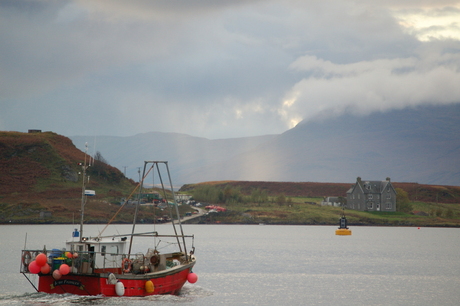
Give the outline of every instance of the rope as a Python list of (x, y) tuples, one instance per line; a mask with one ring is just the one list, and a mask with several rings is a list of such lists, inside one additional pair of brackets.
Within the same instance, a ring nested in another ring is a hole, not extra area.
[(128, 201), (132, 196), (136, 190), (140, 187), (144, 180), (152, 169), (154, 167), (152, 166), (147, 172), (143, 178), (138, 184), (128, 197), (123, 204), (115, 214), (112, 218), (106, 225), (101, 232), (100, 232), (98, 237), (100, 237), (107, 227), (111, 224), (118, 214), (123, 208), (127, 203)]

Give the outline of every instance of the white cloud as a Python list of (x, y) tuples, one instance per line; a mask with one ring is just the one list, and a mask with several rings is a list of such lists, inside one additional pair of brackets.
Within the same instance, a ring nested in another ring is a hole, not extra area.
[[(454, 34), (459, 1), (448, 0), (432, 1), (361, 0), (352, 2), (343, 0), (283, 1), (277, 0), (203, 1), (121, 1), (68, 0), (64, 1), (18, 1), (0, 1), (0, 129), (26, 131), (33, 122), (34, 127), (70, 135), (82, 134), (129, 135), (155, 130), (176, 132), (212, 138), (221, 138), (280, 133), (293, 126), (303, 119), (314, 118), (324, 113), (339, 114), (347, 110), (364, 113), (425, 103), (448, 103), (458, 101), (458, 96), (453, 84), (458, 81), (458, 58), (459, 42)], [(77, 115), (85, 111), (86, 124), (82, 125)], [(154, 123), (149, 119), (139, 119), (156, 113)]]
[(366, 61), (348, 64), (337, 64), (319, 59), (314, 56), (304, 56), (295, 61), (291, 66), (294, 69), (305, 71), (309, 76), (296, 83), (288, 93), (283, 104), (280, 111), (284, 116), (287, 123), (300, 114), (306, 119), (322, 118), (340, 115), (344, 112), (351, 112), (364, 115), (377, 111), (383, 111), (425, 104), (437, 104), (460, 103), (460, 53), (447, 53), (420, 57)]
[(414, 36), (421, 41), (442, 40), (447, 39), (460, 40), (460, 1), (435, 1), (437, 2), (418, 3), (417, 6), (410, 5), (406, 6), (403, 4), (392, 9), (393, 16), (397, 19), (399, 23), (407, 33)]

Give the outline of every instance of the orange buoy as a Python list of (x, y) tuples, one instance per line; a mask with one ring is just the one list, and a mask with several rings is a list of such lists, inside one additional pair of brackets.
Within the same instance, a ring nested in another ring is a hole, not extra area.
[(147, 293), (153, 293), (155, 288), (154, 289), (154, 285), (152, 281), (150, 280), (148, 280), (145, 284), (145, 289)]
[(132, 263), (130, 259), (126, 258), (125, 257), (122, 261), (122, 268), (124, 273), (129, 273), (131, 271)]
[(41, 270), (41, 273), (45, 274), (49, 274), (51, 270), (51, 268), (49, 264), (45, 264), (45, 265), (41, 267), (40, 272)]

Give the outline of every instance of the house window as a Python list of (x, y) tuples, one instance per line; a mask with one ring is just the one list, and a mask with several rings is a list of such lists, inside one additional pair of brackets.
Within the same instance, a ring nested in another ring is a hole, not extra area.
[(386, 205), (386, 209), (391, 209), (392, 207), (392, 206), (391, 202), (387, 202)]
[(387, 199), (391, 199), (391, 195), (387, 195)]
[(104, 256), (105, 256), (106, 251), (106, 247), (104, 244), (101, 249), (101, 255)]
[(368, 203), (368, 209), (373, 209), (373, 204), (375, 204), (371, 201), (369, 202)]
[(368, 199), (373, 199), (373, 195), (371, 194), (369, 194), (368, 197)]

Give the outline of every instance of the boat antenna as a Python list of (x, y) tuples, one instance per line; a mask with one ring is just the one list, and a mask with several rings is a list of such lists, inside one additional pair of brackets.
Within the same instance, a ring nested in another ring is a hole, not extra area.
[(347, 220), (345, 216), (345, 207), (343, 203), (342, 204), (342, 216), (339, 221), (339, 229), (345, 228), (343, 229), (348, 229), (347, 224)]
[(81, 209), (81, 213), (80, 232), (80, 242), (82, 242), (83, 237), (83, 233), (84, 213), (84, 208), (86, 201), (86, 196), (85, 192), (86, 186), (85, 187), (86, 180), (87, 158), (88, 144), (86, 141), (85, 145), (84, 164), (83, 162), (82, 168), (83, 172), (82, 173), (82, 190)]

